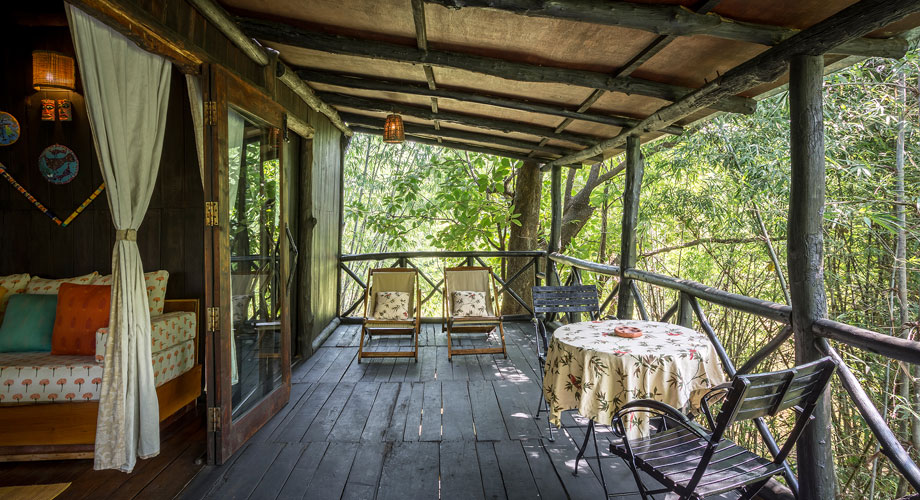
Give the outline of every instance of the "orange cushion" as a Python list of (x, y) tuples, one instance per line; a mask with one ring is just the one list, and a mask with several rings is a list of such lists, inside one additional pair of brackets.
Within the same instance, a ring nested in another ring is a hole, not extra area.
[(95, 334), (99, 328), (107, 327), (109, 323), (111, 292), (111, 286), (83, 285), (64, 283), (59, 288), (55, 321), (52, 336), (52, 354), (94, 355), (96, 347)]

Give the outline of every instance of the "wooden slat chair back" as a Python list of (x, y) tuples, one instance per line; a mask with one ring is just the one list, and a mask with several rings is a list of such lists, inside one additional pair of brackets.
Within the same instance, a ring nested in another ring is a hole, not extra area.
[[(541, 388), (548, 346), (548, 339), (546, 323), (553, 315), (561, 313), (567, 315), (568, 321), (572, 322), (576, 314), (587, 313), (593, 321), (598, 319), (600, 310), (598, 293), (595, 285), (579, 285), (575, 286), (532, 286), (533, 314), (533, 320), (536, 336), (535, 343), (536, 353), (540, 368), (539, 372)], [(551, 442), (555, 439), (555, 428), (549, 421), (549, 406), (541, 391), (540, 400), (534, 417), (538, 419), (541, 411), (546, 410)]]
[[(418, 350), (418, 339), (421, 323), (420, 310), (421, 296), (417, 270), (413, 268), (375, 268), (368, 271), (368, 284), (365, 295), (364, 319), (362, 325), (361, 337), (359, 345), (358, 362), (365, 358), (380, 357), (413, 357), (417, 362)], [(377, 303), (377, 296), (378, 292), (404, 292), (409, 294), (408, 310), (409, 316), (406, 320), (395, 320), (378, 318), (374, 317)], [(365, 344), (370, 342), (373, 334), (388, 335), (412, 335), (413, 350), (383, 351), (379, 350), (365, 351)]]
[[(448, 359), (451, 360), (453, 355), (503, 354), (507, 358), (503, 326), (498, 298), (497, 288), (491, 267), (464, 266), (444, 269), (444, 292), (442, 306), (444, 317), (443, 330), (447, 332)], [(456, 316), (453, 310), (453, 294), (458, 291), (465, 291), (484, 292), (485, 298), (486, 316), (468, 317)], [(452, 343), (452, 336), (461, 333), (491, 333), (497, 329), (500, 335), (501, 347), (455, 348)]]
[[(703, 399), (703, 410), (712, 431), (706, 430), (672, 407), (656, 401), (642, 400), (627, 403), (614, 416), (614, 431), (623, 437), (623, 443), (611, 445), (611, 452), (624, 458), (632, 470), (642, 496), (668, 491), (677, 493), (681, 499), (702, 498), (731, 491), (739, 492), (741, 500), (753, 498), (772, 476), (783, 473), (783, 463), (810, 420), (819, 399), (825, 391), (836, 368), (831, 358), (827, 357), (795, 368), (768, 373), (736, 376), (732, 381), (712, 389)], [(724, 436), (734, 423), (764, 417), (772, 417), (794, 408), (799, 414), (795, 424), (777, 455), (769, 460), (740, 447)], [(636, 412), (665, 417), (676, 425), (651, 436), (634, 441), (628, 440), (625, 426)], [(640, 469), (665, 486), (665, 490), (652, 491), (645, 488), (639, 475)], [(714, 418), (708, 400), (722, 396), (721, 408)]]

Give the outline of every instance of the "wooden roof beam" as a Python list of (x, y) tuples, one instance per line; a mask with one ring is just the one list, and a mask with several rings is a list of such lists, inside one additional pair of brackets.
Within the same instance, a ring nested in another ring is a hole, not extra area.
[[(639, 123), (638, 119), (615, 115), (596, 113), (582, 113), (559, 106), (524, 100), (463, 91), (451, 90), (442, 88), (432, 89), (425, 85), (374, 79), (304, 69), (297, 72), (300, 77), (307, 81), (348, 88), (444, 98), (464, 102), (469, 102), (546, 115), (556, 116), (620, 127), (632, 127)], [(684, 131), (682, 127), (673, 125), (661, 130), (666, 133), (678, 135)]]
[(319, 97), (332, 105), (342, 107), (350, 107), (370, 111), (402, 114), (432, 121), (437, 120), (468, 126), (493, 130), (508, 133), (514, 132), (570, 142), (584, 146), (594, 145), (599, 138), (595, 136), (566, 132), (558, 134), (553, 134), (553, 128), (480, 116), (442, 111), (438, 113), (433, 113), (428, 109), (405, 104), (335, 93), (324, 93), (319, 93)]
[(920, 10), (920, 0), (861, 0), (740, 65), (732, 69), (679, 101), (662, 108), (631, 129), (625, 130), (618, 135), (572, 155), (555, 160), (544, 167), (577, 163), (598, 155), (607, 150), (622, 146), (628, 137), (659, 129), (695, 112), (726, 95), (734, 95), (757, 85), (774, 81), (786, 72), (790, 59), (797, 54), (820, 55), (848, 40), (876, 30)]
[[(329, 53), (363, 57), (381, 60), (453, 68), (517, 81), (562, 84), (653, 97), (674, 102), (693, 92), (694, 89), (631, 77), (613, 77), (604, 73), (528, 64), (500, 59), (460, 53), (430, 50), (424, 51), (408, 46), (316, 32), (273, 21), (248, 18), (237, 18), (237, 22), (248, 35), (258, 39)], [(714, 110), (750, 114), (756, 109), (756, 102), (752, 99), (730, 95), (709, 105)]]
[[(406, 140), (413, 142), (452, 149), (462, 150), (487, 154), (524, 161), (548, 161), (550, 158), (533, 158), (521, 153), (495, 148), (484, 147), (476, 145), (451, 141), (446, 141), (438, 142), (437, 140), (414, 136), (407, 133)], [(356, 132), (374, 135), (383, 135), (384, 130), (360, 126), (355, 126), (351, 129)]]
[[(526, 150), (536, 150), (547, 155), (562, 156), (575, 152), (574, 150), (553, 146), (544, 146), (538, 147), (537, 143), (500, 136), (443, 127), (438, 129), (424, 125), (404, 122), (405, 133), (411, 135), (429, 137), (436, 139), (440, 137), (481, 143)], [(382, 129), (384, 125), (384, 120), (371, 116), (342, 112), (341, 116), (349, 125), (377, 129)]]
[[(795, 29), (736, 21), (713, 13), (701, 14), (678, 5), (640, 4), (623, 1), (594, 0), (424, 0), (429, 3), (437, 4), (450, 8), (476, 7), (495, 9), (528, 16), (562, 19), (641, 30), (658, 34), (681, 36), (704, 35), (771, 46), (775, 46), (800, 32)], [(904, 56), (908, 48), (907, 41), (898, 37), (886, 39), (860, 38), (848, 40), (831, 48), (826, 52), (856, 56), (899, 58)]]

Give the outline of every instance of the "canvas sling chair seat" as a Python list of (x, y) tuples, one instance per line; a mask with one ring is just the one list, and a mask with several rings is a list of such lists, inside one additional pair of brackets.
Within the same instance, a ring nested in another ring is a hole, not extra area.
[[(455, 355), (500, 354), (507, 358), (503, 325), (498, 300), (498, 294), (494, 278), (490, 267), (468, 267), (445, 268), (444, 283), (443, 312), (444, 322), (441, 328), (447, 332), (448, 361)], [(453, 310), (453, 294), (457, 291), (466, 291), (483, 292), (485, 296), (486, 316), (457, 316)], [(467, 334), (472, 333), (489, 335), (497, 329), (499, 333), (501, 346), (488, 347), (460, 348), (455, 347), (452, 342), (452, 336), (459, 334)]]
[[(378, 268), (369, 270), (368, 279), (368, 286), (365, 292), (365, 305), (358, 356), (359, 364), (363, 358), (387, 357), (413, 357), (417, 362), (418, 348), (418, 339), (421, 321), (419, 305), (421, 301), (417, 270), (408, 268)], [(408, 309), (409, 319), (401, 320), (374, 318), (378, 292), (403, 292), (409, 295)], [(411, 350), (364, 350), (372, 347), (372, 335), (411, 335)]]

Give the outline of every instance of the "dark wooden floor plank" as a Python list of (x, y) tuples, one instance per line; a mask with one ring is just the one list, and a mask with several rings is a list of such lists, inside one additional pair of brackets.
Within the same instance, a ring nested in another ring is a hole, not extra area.
[(340, 353), (328, 368), (321, 381), (326, 382), (336, 382), (341, 380), (348, 369), (354, 361), (357, 354), (357, 347), (343, 347), (337, 349)]
[(501, 470), (495, 453), (494, 444), (490, 442), (476, 442), (477, 455), (482, 481), (484, 496), (487, 500), (505, 500), (507, 496)]
[(356, 443), (347, 443), (331, 442), (328, 447), (313, 476), (307, 489), (306, 498), (318, 500), (337, 500), (341, 498), (355, 457), (358, 446)]
[(479, 468), (475, 441), (471, 440), (463, 441), (444, 441), (440, 443), (440, 467), (441, 489), (441, 500), (475, 500), (484, 498), (482, 479)]
[(276, 432), (270, 439), (277, 442), (300, 442), (314, 419), (329, 397), (336, 388), (338, 384), (332, 383), (319, 383), (308, 397), (296, 409), (292, 409), (290, 417), (284, 426), (278, 428)]
[(438, 381), (452, 380), (453, 378), (451, 362), (447, 359), (448, 353), (447, 348), (439, 346), (435, 349), (437, 353), (435, 363), (436, 377)]
[(527, 386), (530, 382), (514, 382), (506, 379), (492, 382), (502, 414), (510, 439), (536, 439), (542, 436), (541, 431), (536, 424), (532, 409), (528, 406), (526, 397), (522, 392), (523, 388)]
[[(391, 428), (401, 437), (405, 426), (405, 412), (401, 415), (394, 415), (394, 411), (400, 391), (401, 383), (388, 382), (380, 384), (376, 397), (368, 414), (366, 423), (360, 437), (361, 441), (374, 442), (382, 442)], [(404, 401), (407, 405), (408, 398)]]
[(227, 480), (216, 490), (211, 492), (207, 497), (219, 500), (235, 500), (248, 498), (268, 469), (285, 445), (280, 443), (263, 442), (248, 444), (241, 452), (239, 459), (229, 468)]
[(282, 486), (276, 500), (299, 500), (305, 497), (309, 486), (321, 461), (329, 444), (325, 442), (314, 442), (306, 446), (287, 479)]
[(280, 493), (284, 485), (292, 473), (302, 454), (307, 446), (299, 443), (292, 443), (286, 444), (272, 463), (249, 498), (254, 499), (275, 499)]
[(422, 411), (422, 425), (419, 440), (424, 441), (440, 441), (442, 434), (442, 403), (441, 382), (437, 381), (423, 382), (424, 390), (424, 395)]
[(413, 382), (411, 385), (411, 393), (407, 409), (407, 415), (403, 437), (403, 441), (418, 441), (420, 437), (421, 426), (422, 410), (424, 403), (424, 391), (425, 383), (421, 382)]
[(377, 394), (379, 383), (363, 383), (355, 386), (347, 402), (337, 417), (328, 437), (328, 441), (355, 442), (360, 441), (366, 423)]
[(562, 482), (542, 445), (542, 440), (530, 440), (522, 442), (524, 452), (530, 466), (530, 470), (537, 487), (542, 498), (566, 498), (566, 491)]
[(273, 435), (281, 429), (284, 429), (296, 413), (305, 403), (316, 388), (317, 384), (309, 383), (293, 383), (291, 391), (291, 396), (287, 404), (258, 431), (250, 440), (251, 442), (260, 441), (267, 441), (271, 440)]
[(418, 378), (413, 380), (422, 381), (435, 380), (437, 368), (437, 357), (439, 353), (437, 348), (433, 346), (420, 347), (419, 360), (419, 369)]
[(342, 498), (350, 500), (370, 500), (375, 499), (385, 457), (392, 447), (392, 443), (384, 443), (367, 443), (359, 446), (351, 470), (348, 477)]
[(539, 496), (539, 492), (533, 478), (528, 461), (524, 453), (521, 441), (514, 440), (512, 441), (501, 441), (494, 443), (496, 457), (498, 461), (506, 491), (509, 500), (529, 498), (535, 498)]
[(384, 461), (378, 492), (377, 500), (433, 499), (437, 499), (439, 492), (439, 443), (429, 442), (407, 442), (403, 443), (395, 443)]
[(310, 369), (304, 373), (298, 382), (319, 382), (322, 378), (328, 368), (339, 354), (339, 349), (332, 347), (322, 347), (313, 354), (310, 360), (315, 359)]
[[(599, 482), (588, 465), (583, 460), (579, 465), (579, 472), (577, 476), (572, 474), (574, 467), (574, 462), (578, 450), (563, 436), (555, 442), (544, 442), (544, 449), (563, 484), (569, 498), (603, 498), (603, 490)], [(629, 477), (624, 479), (618, 482), (628, 482)], [(613, 482), (615, 477), (610, 477)]]
[(476, 439), (480, 441), (496, 441), (508, 438), (508, 434), (496, 396), (492, 382), (486, 381), (471, 381), (468, 386), (473, 417), (476, 429)]
[(476, 436), (474, 430), (472, 411), (468, 386), (469, 382), (461, 380), (454, 380), (441, 382), (441, 393), (443, 413), (442, 417), (442, 440), (475, 440)]
[(339, 383), (335, 387), (331, 394), (317, 414), (308, 428), (302, 439), (305, 442), (327, 440), (329, 433), (335, 424), (341, 413), (351, 393), (355, 387), (355, 384)]

